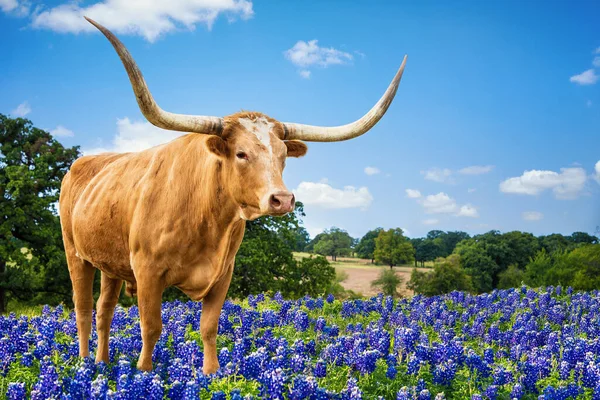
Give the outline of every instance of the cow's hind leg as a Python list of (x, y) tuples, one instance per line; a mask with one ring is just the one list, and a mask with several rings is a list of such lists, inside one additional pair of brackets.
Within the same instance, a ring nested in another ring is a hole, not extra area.
[(219, 317), (227, 294), (231, 279), (234, 265), (230, 265), (228, 272), (222, 279), (213, 286), (208, 294), (203, 300), (200, 327), (204, 351), (203, 368), (203, 373), (206, 375), (215, 373), (219, 368), (219, 364), (217, 356), (216, 341), (218, 330)]
[(162, 281), (151, 276), (141, 278), (136, 276), (137, 286), (138, 304), (140, 317), (142, 341), (143, 343), (142, 350), (138, 361), (137, 368), (141, 370), (148, 371), (152, 370), (152, 356), (155, 345), (161, 335), (162, 327), (161, 311), (162, 295), (164, 288)]
[(101, 275), (101, 293), (96, 306), (96, 326), (98, 338), (98, 345), (96, 357), (96, 362), (102, 361), (108, 364), (109, 360), (109, 338), (110, 328), (114, 313), (114, 309), (118, 301), (123, 280), (110, 278), (103, 272)]
[(95, 269), (92, 264), (80, 258), (77, 254), (73, 244), (65, 240), (65, 248), (68, 267), (73, 289), (73, 300), (75, 308), (79, 345), (79, 353), (80, 357), (85, 357), (89, 356), (89, 337), (91, 332), (93, 304), (93, 285)]

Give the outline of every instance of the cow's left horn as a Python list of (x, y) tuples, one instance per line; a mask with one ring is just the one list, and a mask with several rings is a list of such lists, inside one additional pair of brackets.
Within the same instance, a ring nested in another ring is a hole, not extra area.
[(101, 31), (111, 43), (118, 54), (127, 72), (140, 109), (149, 122), (161, 128), (176, 131), (191, 132), (207, 134), (220, 134), (222, 130), (222, 119), (218, 117), (175, 114), (162, 110), (155, 102), (136, 63), (126, 48), (115, 35), (103, 26), (85, 16), (85, 19)]
[(363, 134), (369, 130), (380, 120), (387, 110), (395, 95), (405, 68), (407, 57), (406, 54), (402, 63), (394, 78), (385, 93), (373, 108), (360, 119), (352, 123), (346, 125), (333, 127), (325, 127), (306, 125), (294, 123), (284, 123), (285, 133), (285, 139), (294, 139), (317, 142), (333, 142), (346, 140), (354, 138)]

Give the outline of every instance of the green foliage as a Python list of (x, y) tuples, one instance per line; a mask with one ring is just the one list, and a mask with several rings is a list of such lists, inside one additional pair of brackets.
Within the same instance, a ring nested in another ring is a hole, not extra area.
[(29, 120), (20, 118), (13, 119), (0, 114), (0, 213), (3, 217), (0, 221), (0, 313), (4, 311), (7, 298), (13, 298), (28, 304), (45, 303), (56, 304), (60, 302), (71, 303), (71, 287), (63, 249), (59, 218), (56, 209), (61, 181), (71, 164), (79, 155), (78, 147), (65, 148), (47, 132), (34, 127)]
[(382, 293), (386, 295), (393, 296), (399, 296), (398, 290), (398, 286), (402, 283), (402, 280), (392, 269), (382, 268), (378, 277), (378, 278), (371, 283), (372, 287), (376, 287), (380, 288)]
[(473, 286), (471, 278), (461, 266), (460, 258), (457, 254), (453, 254), (445, 258), (440, 258), (436, 261), (432, 272), (421, 272), (414, 268), (411, 274), (411, 278), (407, 285), (407, 287), (416, 293), (431, 296), (448, 293), (456, 290), (473, 292)]
[(375, 240), (383, 229), (384, 228), (379, 227), (369, 231), (361, 238), (356, 247), (355, 250), (359, 258), (370, 259), (373, 263), (375, 256), (374, 258), (375, 246)]
[(525, 272), (516, 265), (512, 263), (507, 269), (499, 274), (499, 279), (498, 288), (504, 289), (521, 286), (524, 281), (525, 276)]
[(543, 247), (542, 250), (538, 251), (534, 257), (530, 261), (526, 266), (525, 271), (525, 282), (532, 287), (539, 287), (544, 285), (546, 281), (546, 275), (552, 267), (552, 260), (545, 247)]
[(403, 230), (399, 228), (396, 228), (385, 231), (381, 231), (375, 240), (376, 246), (374, 254), (376, 261), (391, 266), (389, 267), (414, 262), (414, 255), (415, 251), (410, 241), (403, 235)]
[(490, 256), (487, 252), (484, 244), (477, 242), (466, 241), (460, 244), (455, 251), (460, 257), (460, 264), (464, 271), (471, 276), (473, 287), (477, 293), (481, 293), (491, 291), (494, 287), (494, 279), (499, 271), (499, 267)]
[(333, 261), (337, 260), (338, 255), (339, 256), (349, 255), (352, 251), (352, 247), (354, 243), (354, 240), (346, 231), (333, 226), (332, 228), (318, 235), (315, 239), (316, 241), (312, 244), (312, 248), (315, 253), (331, 257)]

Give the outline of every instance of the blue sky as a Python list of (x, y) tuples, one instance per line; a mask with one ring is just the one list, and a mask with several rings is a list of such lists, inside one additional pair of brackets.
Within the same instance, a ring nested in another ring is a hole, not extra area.
[(124, 70), (109, 43), (80, 16), (88, 15), (117, 33), (136, 59), (158, 103), (166, 110), (181, 113), (224, 116), (243, 109), (261, 111), (279, 120), (325, 126), (349, 123), (364, 114), (382, 95), (406, 53), (410, 57), (396, 98), (381, 122), (364, 136), (342, 143), (309, 143), (309, 153), (302, 159), (289, 161), (284, 175), (287, 185), (306, 206), (305, 224), (311, 234), (335, 225), (358, 237), (373, 227), (402, 227), (414, 238), (432, 229), (464, 230), (472, 234), (494, 229), (530, 231), (535, 234), (593, 232), (600, 223), (600, 39), (599, 2), (481, 1), (436, 2), (329, 2), (315, 1), (257, 2), (233, 0), (174, 0), (169, 2), (116, 0), (83, 2), (0, 0), (0, 44), (4, 52), (0, 68), (0, 113), (30, 118), (37, 126), (54, 132), (65, 145), (80, 145), (85, 152), (137, 150), (172, 139), (178, 134), (159, 130), (146, 123), (138, 109)]

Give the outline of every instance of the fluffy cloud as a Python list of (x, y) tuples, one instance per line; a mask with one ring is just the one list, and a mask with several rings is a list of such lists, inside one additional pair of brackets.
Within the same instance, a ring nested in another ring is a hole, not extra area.
[(478, 212), (476, 208), (469, 204), (468, 204), (461, 206), (461, 207), (459, 211), (456, 215), (457, 216), (469, 217), (474, 218), (478, 218), (479, 216)]
[(30, 5), (29, 1), (7, 0), (0, 0), (0, 10), (4, 12), (19, 16), (25, 16), (29, 13), (30, 9)]
[(131, 122), (128, 117), (121, 119), (117, 119), (117, 133), (113, 139), (111, 146), (94, 148), (82, 151), (87, 155), (92, 154), (96, 154), (104, 152), (131, 152), (144, 150), (154, 146), (168, 142), (183, 134), (184, 133), (165, 130), (156, 127), (148, 122)]
[(352, 186), (347, 186), (342, 189), (334, 188), (324, 181), (316, 183), (314, 182), (301, 182), (297, 188), (293, 191), (297, 199), (307, 205), (313, 205), (328, 209), (355, 208), (366, 209), (371, 204), (373, 197), (369, 192), (367, 187), (356, 188)]
[(284, 52), (284, 56), (295, 65), (302, 68), (298, 73), (304, 78), (310, 78), (310, 72), (308, 68), (316, 66), (325, 68), (331, 65), (345, 64), (353, 60), (353, 56), (349, 53), (333, 48), (320, 47), (317, 40), (312, 40), (307, 42), (300, 40), (291, 48)]
[(18, 105), (15, 109), (10, 112), (13, 116), (18, 117), (23, 117), (27, 115), (32, 111), (30, 106), (28, 102), (24, 100), (24, 102)]
[(510, 178), (500, 183), (500, 190), (505, 193), (532, 195), (537, 195), (549, 189), (553, 191), (556, 198), (561, 199), (573, 199), (577, 198), (583, 189), (587, 178), (584, 168), (576, 168), (562, 168), (560, 173), (552, 171), (535, 170), (525, 171), (522, 176)]
[(446, 193), (442, 192), (434, 195), (429, 195), (424, 198), (422, 202), (425, 212), (430, 214), (437, 213), (452, 213), (456, 212), (458, 208), (455, 200), (447, 195)]
[(488, 173), (495, 167), (492, 165), (488, 165), (484, 166), (472, 166), (466, 167), (458, 171), (460, 174), (469, 175), (479, 175)]
[(367, 166), (364, 170), (365, 174), (369, 175), (373, 175), (378, 174), (381, 172), (378, 168), (369, 166)]
[(598, 161), (595, 165), (595, 173), (594, 178), (600, 185), (600, 161)]
[(593, 69), (588, 69), (580, 74), (570, 77), (570, 82), (576, 83), (580, 85), (591, 85), (595, 84), (598, 80), (599, 76), (597, 75)]
[(596, 56), (593, 60), (592, 64), (596, 67), (600, 67), (600, 56)]
[(536, 211), (526, 211), (528, 212), (523, 212), (522, 215), (523, 220), (528, 221), (538, 221), (542, 219), (543, 219), (543, 213)]
[(422, 221), (423, 224), (426, 225), (435, 225), (439, 223), (439, 220), (434, 218), (430, 218), (432, 219), (427, 219)]
[[(246, 0), (176, 0), (166, 1), (144, 0), (107, 0), (88, 4), (77, 1), (64, 3), (33, 15), (32, 20), (32, 26), (39, 28), (46, 28), (57, 32), (69, 33), (91, 32), (97, 30), (83, 18), (84, 14), (118, 33), (139, 35), (151, 42), (155, 41), (161, 35), (183, 27), (189, 30), (195, 29), (196, 24), (205, 24), (209, 29), (220, 14), (225, 14), (231, 22), (237, 18), (246, 19), (253, 17), (252, 1)], [(0, 0), (6, 2), (11, 0)]]
[(51, 136), (60, 137), (73, 137), (74, 135), (73, 131), (72, 131), (61, 125), (59, 125), (54, 129), (50, 131)]
[(406, 193), (408, 198), (419, 198), (421, 197), (421, 193), (419, 190), (413, 189), (406, 189)]
[(451, 198), (448, 194), (441, 192), (434, 195), (428, 195), (423, 198), (421, 194), (418, 190), (406, 189), (407, 197), (417, 199), (418, 204), (421, 204), (426, 214), (450, 214), (459, 217), (464, 217), (479, 218), (478, 209), (470, 204), (466, 204), (461, 206), (458, 205), (455, 199)]
[(426, 171), (421, 171), (421, 174), (423, 174), (425, 179), (441, 183), (452, 183), (453, 181), (451, 177), (452, 173), (453, 172), (449, 169), (432, 168)]

